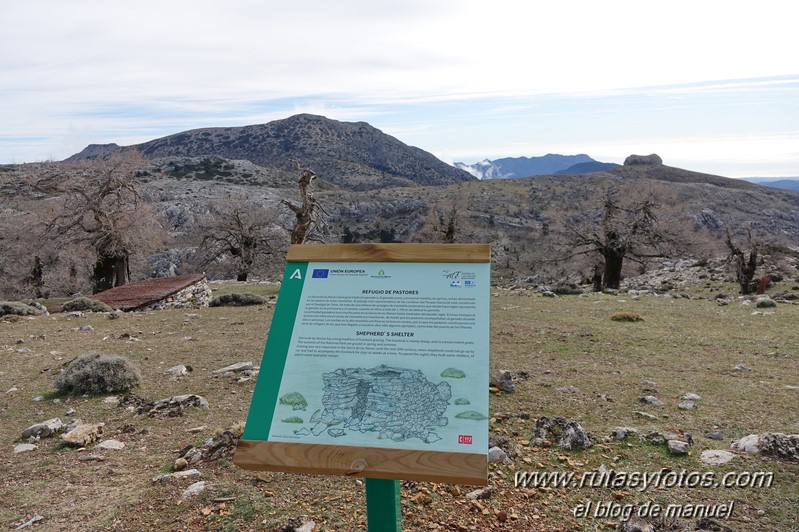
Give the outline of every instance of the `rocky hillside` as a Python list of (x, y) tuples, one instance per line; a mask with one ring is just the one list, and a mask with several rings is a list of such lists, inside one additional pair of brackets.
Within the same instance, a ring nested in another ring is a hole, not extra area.
[[(446, 164), (423, 150), (407, 145), (364, 122), (348, 123), (308, 114), (302, 114), (264, 124), (241, 127), (207, 128), (186, 131), (133, 146), (150, 159), (163, 160), (178, 158), (217, 157), (232, 160), (245, 160), (265, 168), (273, 174), (292, 169), (294, 160), (314, 170), (322, 180), (353, 191), (389, 187), (425, 185), (441, 185), (469, 181), (475, 179), (469, 173)], [(89, 158), (121, 148), (115, 145), (92, 145), (71, 157), (67, 161)]]

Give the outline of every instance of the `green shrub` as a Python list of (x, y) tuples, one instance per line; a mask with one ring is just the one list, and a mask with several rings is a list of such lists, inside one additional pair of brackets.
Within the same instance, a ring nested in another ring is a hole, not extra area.
[(253, 293), (231, 293), (218, 296), (209, 303), (209, 307), (232, 306), (263, 305), (267, 303), (267, 300)]
[(32, 306), (20, 302), (4, 301), (0, 301), (0, 316), (11, 315), (27, 316), (28, 315), (39, 315), (43, 313), (42, 311)]
[(74, 395), (93, 395), (126, 391), (138, 385), (141, 379), (139, 370), (123, 356), (108, 356), (92, 353), (75, 358), (55, 380), (55, 386), (60, 393)]
[(63, 311), (68, 312), (76, 311), (99, 312), (113, 312), (113, 309), (109, 306), (101, 301), (92, 299), (85, 297), (79, 297), (63, 304), (62, 307)]

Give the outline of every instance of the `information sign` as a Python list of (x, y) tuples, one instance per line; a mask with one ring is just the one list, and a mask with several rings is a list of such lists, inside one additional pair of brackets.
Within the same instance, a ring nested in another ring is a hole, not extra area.
[(490, 248), (481, 244), (353, 244), (349, 245), (292, 245), (243, 437), (233, 462), (246, 469), (286, 471), (475, 484), (487, 483)]

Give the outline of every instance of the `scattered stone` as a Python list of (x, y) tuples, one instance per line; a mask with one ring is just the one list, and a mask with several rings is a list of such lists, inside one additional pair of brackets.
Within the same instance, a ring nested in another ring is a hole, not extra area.
[(697, 409), (697, 405), (693, 401), (685, 400), (686, 401), (682, 401), (678, 404), (678, 408), (682, 410), (693, 410)]
[(650, 413), (639, 411), (637, 411), (634, 413), (640, 417), (647, 419), (654, 420), (658, 419), (659, 418), (655, 415)]
[(167, 369), (164, 373), (171, 375), (172, 379), (176, 380), (183, 376), (184, 376), (193, 371), (193, 368), (190, 366), (182, 365), (178, 365)]
[(25, 439), (34, 438), (46, 438), (64, 429), (64, 425), (60, 419), (61, 418), (53, 418), (41, 423), (35, 424), (23, 430), (21, 438)]
[(207, 426), (203, 425), (204, 426), (195, 427), (188, 429), (187, 428), (187, 432), (192, 433), (197, 433), (207, 429)]
[(589, 448), (593, 446), (592, 437), (577, 421), (557, 416), (551, 417), (541, 417), (536, 420), (536, 424), (531, 437), (533, 444), (539, 447), (544, 446), (545, 442), (555, 440), (558, 442), (559, 447), (569, 450), (576, 448)]
[(102, 403), (107, 404), (113, 404), (118, 405), (121, 399), (117, 396), (107, 396), (109, 397), (105, 397), (102, 401)]
[(220, 434), (206, 441), (202, 448), (198, 448), (190, 445), (180, 451), (179, 458), (184, 458), (190, 466), (203, 461), (207, 462), (217, 460), (221, 458), (232, 456), (238, 443), (238, 439), (231, 431), (225, 431)]
[(724, 438), (722, 433), (717, 431), (713, 431), (706, 434), (705, 435), (706, 438), (719, 441), (723, 440)]
[(650, 404), (656, 406), (662, 406), (664, 405), (663, 401), (662, 401), (656, 397), (651, 395), (648, 395), (641, 398), (640, 397), (640, 401), (646, 404)]
[(684, 455), (688, 454), (689, 445), (688, 442), (677, 440), (667, 440), (667, 447), (670, 453), (676, 455)]
[(188, 498), (200, 495), (206, 488), (206, 481), (199, 481), (192, 484), (185, 490), (181, 496), (181, 499), (188, 499)]
[(764, 433), (759, 436), (759, 446), (760, 452), (764, 455), (795, 462), (799, 462), (799, 434), (786, 435), (782, 433)]
[(94, 331), (94, 328), (90, 325), (80, 326), (79, 330), (85, 332), (90, 332)]
[(62, 435), (61, 438), (66, 444), (75, 447), (83, 447), (96, 441), (103, 432), (104, 423), (98, 423), (96, 424), (80, 424), (72, 430)]
[(508, 456), (502, 448), (495, 446), (489, 449), (488, 454), (488, 462), (490, 463), (499, 461), (502, 462), (512, 462)]
[(14, 447), (14, 453), (17, 454), (25, 452), (33, 451), (33, 450), (37, 449), (38, 446), (34, 444), (28, 443), (22, 443), (24, 444), (19, 444)]
[(312, 532), (316, 525), (316, 523), (307, 516), (303, 515), (298, 517), (289, 519), (286, 524), (277, 530), (277, 532)]
[(625, 440), (628, 436), (633, 435), (638, 435), (639, 433), (637, 429), (628, 427), (618, 427), (613, 430), (612, 437), (614, 440), (619, 441)]
[(492, 378), (489, 384), (491, 388), (492, 387), (496, 388), (501, 391), (510, 393), (515, 391), (515, 385), (513, 381), (512, 376), (510, 372), (506, 370), (501, 370)]
[(97, 444), (96, 448), (111, 450), (120, 450), (125, 447), (125, 443), (112, 439), (108, 439), (110, 440), (105, 440)]
[(185, 458), (181, 457), (177, 459), (176, 459), (174, 463), (173, 468), (175, 471), (182, 471), (187, 469), (189, 464), (188, 463), (188, 462)]
[(749, 454), (757, 454), (760, 452), (759, 443), (760, 438), (759, 435), (752, 434), (732, 442), (730, 446), (733, 451), (746, 453)]
[(736, 371), (753, 371), (753, 369), (746, 366), (742, 364), (739, 364), (734, 367), (735, 372)]
[(24, 523), (16, 527), (15, 530), (22, 530), (44, 519), (44, 517), (40, 515), (36, 515)]
[(489, 485), (483, 488), (477, 489), (473, 491), (466, 494), (466, 498), (472, 500), (484, 500), (488, 499), (492, 496), (493, 492), (493, 487)]
[(698, 401), (702, 399), (702, 397), (697, 394), (688, 392), (684, 393), (681, 397), (682, 400), (693, 401)]
[(542, 296), (550, 298), (554, 298), (558, 296), (553, 292), (549, 290), (543, 290), (545, 291), (541, 291)]
[(786, 389), (795, 390), (799, 390), (799, 386), (791, 385), (785, 385), (784, 388)]
[(504, 435), (494, 435), (489, 438), (488, 444), (489, 448), (497, 447), (504, 451), (509, 458), (511, 459), (515, 458), (521, 454), (521, 449), (518, 445)]
[(732, 453), (724, 450), (703, 450), (699, 457), (700, 462), (711, 465), (719, 465), (724, 464), (732, 460), (736, 456)]
[(74, 408), (70, 408), (64, 413), (69, 416), (74, 414), (75, 413), (75, 409)]
[(560, 393), (573, 394), (579, 393), (579, 389), (572, 385), (567, 386), (555, 388), (555, 391)]
[(201, 472), (196, 469), (190, 469), (171, 473), (158, 476), (152, 479), (152, 482), (162, 482), (182, 479), (187, 478), (197, 478), (201, 476)]
[(82, 420), (75, 418), (67, 424), (64, 428), (64, 432), (66, 433), (70, 432), (80, 425), (82, 424)]
[[(183, 415), (184, 410), (189, 407), (197, 407), (205, 410), (209, 409), (209, 404), (207, 400), (201, 396), (194, 394), (185, 394), (171, 397), (160, 400), (153, 404), (151, 408), (147, 411), (147, 415), (151, 417), (161, 416), (164, 417), (173, 417)], [(144, 407), (150, 405), (143, 405), (139, 407), (139, 412), (143, 413)]]
[(213, 374), (220, 374), (240, 372), (253, 369), (254, 366), (252, 362), (242, 362), (238, 363), (232, 364), (223, 368), (212, 371)]

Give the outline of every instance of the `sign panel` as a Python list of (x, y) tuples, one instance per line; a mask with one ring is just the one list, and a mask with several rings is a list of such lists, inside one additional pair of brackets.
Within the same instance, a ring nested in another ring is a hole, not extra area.
[[(487, 450), (490, 270), (487, 245), (475, 262), (473, 244), (464, 256), (468, 261), (458, 262), (458, 250), (442, 245), (395, 245), (331, 246), (299, 246), (322, 260), (292, 261), (290, 255), (242, 442), (234, 461), (244, 468), (347, 474), (362, 476), (485, 483)], [(374, 253), (378, 250), (404, 253)], [(311, 464), (296, 464), (306, 458)]]

